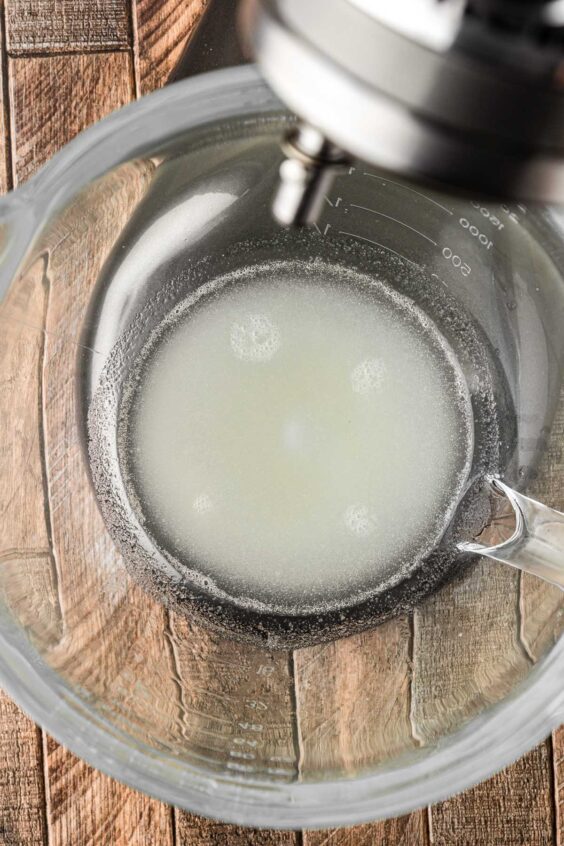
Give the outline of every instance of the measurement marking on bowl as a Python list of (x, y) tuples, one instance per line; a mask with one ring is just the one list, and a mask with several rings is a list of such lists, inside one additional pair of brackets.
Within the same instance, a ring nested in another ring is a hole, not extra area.
[(481, 232), (479, 228), (470, 222), (467, 218), (461, 217), (458, 222), (462, 228), (468, 231), (471, 236), (477, 238), (480, 244), (488, 249), (491, 249), (493, 245), (493, 241), (483, 232)]
[(332, 201), (328, 195), (325, 195), (325, 200), (331, 208), (338, 208), (342, 201), (342, 197), (338, 196), (334, 202)]
[(267, 773), (271, 775), (279, 775), (287, 777), (289, 775), (293, 774), (292, 771), (293, 770), (280, 768), (268, 767), (266, 770)]
[(257, 700), (249, 699), (245, 700), (245, 706), (253, 710), (259, 710), (263, 711), (268, 710), (268, 706), (264, 702)]
[(499, 231), (503, 230), (505, 226), (503, 222), (486, 206), (477, 201), (472, 200), (470, 203), (471, 207), (479, 211), (482, 217), (486, 219), (493, 227)]
[(438, 246), (437, 242), (432, 239), (428, 236), (406, 223), (396, 218), (379, 211), (367, 207), (352, 203), (350, 203), (350, 207), (365, 211), (391, 220), (419, 235), (431, 243), (435, 246)]
[(271, 777), (294, 780), (296, 774), (296, 761), (286, 748), (280, 746), (281, 739), (288, 734), (288, 724), (269, 721), (276, 712), (276, 701), (272, 712), (272, 703), (269, 698), (276, 689), (277, 666), (259, 661), (257, 663), (248, 667), (248, 678), (255, 678), (257, 699), (246, 699), (243, 703), (245, 710), (249, 709), (255, 712), (248, 720), (240, 714), (233, 720), (233, 734), (227, 741), (226, 753), (228, 760), (226, 764), (227, 769), (237, 772), (254, 773), (267, 772)]
[(427, 195), (408, 186), (390, 179), (388, 178), (383, 178), (379, 175), (368, 172), (364, 172), (364, 176), (379, 180), (385, 186), (387, 183), (392, 184), (418, 195), (442, 209), (450, 215), (453, 215), (453, 211)]
[(380, 247), (383, 249), (388, 251), (418, 268), (423, 270), (423, 266), (387, 246), (379, 242), (354, 233), (348, 232), (343, 230), (339, 230), (339, 234), (355, 238)]
[(237, 763), (232, 761), (226, 762), (226, 768), (229, 769), (238, 771), (243, 772), (252, 773), (256, 772), (256, 767)]
[[(479, 226), (475, 224), (467, 217), (462, 216), (458, 218), (458, 224), (469, 237), (472, 242), (475, 238), (477, 243), (483, 248), (488, 251), (497, 252), (503, 259), (507, 261), (507, 253), (499, 247), (495, 240), (491, 239), (481, 227), (485, 224), (493, 226), (496, 235), (499, 235), (505, 229), (504, 225), (498, 217), (487, 207), (473, 201), (469, 203), (475, 212), (480, 214)], [(506, 207), (501, 206), (502, 210), (510, 214), (512, 220), (516, 220), (516, 216)]]

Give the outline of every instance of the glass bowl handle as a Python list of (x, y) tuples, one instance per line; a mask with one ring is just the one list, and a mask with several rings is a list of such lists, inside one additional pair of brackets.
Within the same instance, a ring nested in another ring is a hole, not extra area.
[(513, 508), (516, 523), (514, 532), (509, 539), (492, 546), (487, 546), (475, 541), (461, 543), (457, 546), (461, 551), (476, 553), (513, 566), (535, 575), (564, 589), (564, 514), (522, 494), (514, 490), (498, 479), (490, 477), (489, 482), (494, 491), (505, 496)]

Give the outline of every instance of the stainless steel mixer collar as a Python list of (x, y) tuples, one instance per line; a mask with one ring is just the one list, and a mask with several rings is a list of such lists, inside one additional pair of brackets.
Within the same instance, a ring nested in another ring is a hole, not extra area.
[(274, 203), (275, 216), (285, 224), (314, 221), (327, 188), (328, 173), (343, 165), (349, 155), (400, 174), (503, 197), (554, 202), (564, 201), (564, 0), (372, 0), (244, 0), (241, 17), (244, 36), (270, 86), (303, 122), (286, 141), (287, 161), (282, 164), (280, 189)]

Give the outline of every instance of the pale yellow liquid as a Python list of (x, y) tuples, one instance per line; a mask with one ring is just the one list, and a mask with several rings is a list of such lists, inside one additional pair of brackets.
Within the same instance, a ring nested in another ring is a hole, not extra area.
[(208, 577), (208, 583), (243, 598), (270, 601), (278, 597), (280, 607), (335, 602), (409, 566), (435, 543), (463, 487), (472, 448), (470, 403), (451, 351), (432, 324), (406, 300), (381, 286), (347, 278), (309, 279), (306, 269), (300, 279), (281, 266), (252, 283), (240, 278), (180, 313), (158, 332), (138, 376), (129, 413), (130, 462), (138, 497), (153, 533), (175, 556)]

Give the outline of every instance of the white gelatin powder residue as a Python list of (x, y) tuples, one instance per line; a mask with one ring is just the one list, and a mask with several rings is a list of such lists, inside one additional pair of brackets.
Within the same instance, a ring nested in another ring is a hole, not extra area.
[(356, 285), (332, 272), (322, 282), (281, 266), (254, 280), (231, 281), (192, 308), (182, 309), (157, 332), (138, 371), (128, 412), (129, 462), (138, 500), (152, 529), (175, 556), (209, 576), (220, 588), (249, 597), (283, 597), (294, 604), (320, 598), (328, 602), (414, 560), (434, 542), (460, 493), (468, 469), (472, 447), (472, 416), (464, 381), (450, 349), (431, 322), (408, 300), (374, 281)]

